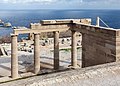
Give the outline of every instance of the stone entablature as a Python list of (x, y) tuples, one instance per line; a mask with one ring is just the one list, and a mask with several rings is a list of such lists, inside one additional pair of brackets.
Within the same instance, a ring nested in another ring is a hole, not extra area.
[(46, 25), (49, 24), (47, 25), (52, 24), (67, 24), (74, 23), (78, 23), (91, 24), (91, 19), (87, 18), (89, 19), (85, 18), (87, 19), (67, 19), (53, 20), (42, 20), (41, 19), (40, 24), (45, 25)]
[[(92, 20), (88, 18), (89, 19), (67, 19), (53, 20), (41, 20), (40, 23), (31, 23), (30, 25), (30, 29), (33, 29), (31, 30), (36, 29), (43, 30), (47, 30), (47, 32), (50, 32), (54, 29), (58, 30), (56, 29), (60, 30), (58, 31), (65, 33), (65, 31), (68, 31), (71, 26), (72, 28), (71, 24), (76, 23), (80, 24), (84, 24), (91, 25)], [(34, 38), (34, 34), (30, 33), (29, 38), (31, 40), (35, 39)], [(71, 34), (70, 31), (65, 34), (68, 36)], [(62, 34), (61, 32), (60, 37), (62, 36)], [(48, 31), (49, 30), (51, 31)], [(47, 34), (46, 35), (47, 37)]]

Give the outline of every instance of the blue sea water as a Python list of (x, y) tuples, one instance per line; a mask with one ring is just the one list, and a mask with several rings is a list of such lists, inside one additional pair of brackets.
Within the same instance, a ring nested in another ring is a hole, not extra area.
[[(0, 19), (1, 19), (5, 22), (9, 22), (14, 26), (24, 26), (29, 27), (30, 23), (33, 23), (41, 21), (39, 20), (50, 19), (67, 19), (72, 18), (70, 19), (76, 18), (74, 19), (87, 18), (91, 18), (93, 23), (91, 24), (95, 24), (96, 22), (96, 17), (98, 16), (112, 28), (114, 28), (119, 29), (120, 27), (120, 10), (0, 10)], [(0, 27), (0, 36), (5, 35), (9, 35), (12, 31), (12, 29), (8, 28), (6, 28)], [(105, 26), (102, 24), (101, 22), (101, 26)]]

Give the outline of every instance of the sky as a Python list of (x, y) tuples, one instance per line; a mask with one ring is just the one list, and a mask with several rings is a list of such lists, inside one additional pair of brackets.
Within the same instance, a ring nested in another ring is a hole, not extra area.
[(0, 9), (120, 9), (120, 0), (0, 0)]

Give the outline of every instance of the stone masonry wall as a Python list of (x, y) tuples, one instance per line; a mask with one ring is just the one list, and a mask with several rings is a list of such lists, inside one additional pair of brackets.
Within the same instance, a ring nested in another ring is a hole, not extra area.
[(82, 67), (86, 67), (96, 65), (107, 63), (118, 61), (119, 59), (118, 52), (119, 54), (120, 49), (119, 49), (120, 47), (118, 47), (120, 44), (119, 35), (117, 38), (116, 34), (117, 35), (118, 32), (119, 34), (119, 30), (111, 29), (100, 27), (91, 26), (83, 25), (76, 25), (75, 29), (76, 28), (77, 28), (76, 31), (78, 31), (82, 33)]
[(120, 61), (120, 30), (117, 30), (116, 35), (116, 61)]

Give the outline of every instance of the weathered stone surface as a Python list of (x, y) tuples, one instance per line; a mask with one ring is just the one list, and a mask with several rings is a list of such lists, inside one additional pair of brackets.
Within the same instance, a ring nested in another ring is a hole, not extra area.
[[(31, 24), (31, 29), (14, 30), (14, 34), (29, 33), (34, 33), (51, 32), (58, 32), (62, 31), (71, 30), (73, 31), (82, 33), (82, 49), (83, 47), (82, 54), (82, 67), (86, 67), (96, 65), (108, 63), (118, 61), (120, 60), (120, 56), (119, 51), (120, 53), (120, 37), (120, 30), (111, 29), (111, 28), (100, 27), (92, 25), (80, 23), (75, 23), (80, 21), (78, 20), (77, 19), (74, 23), (74, 20), (46, 20), (48, 21), (43, 21), (44, 24), (39, 24), (41, 23), (35, 24)], [(76, 60), (75, 57), (76, 57), (75, 53), (76, 51), (75, 47), (76, 46), (72, 47), (74, 53), (72, 53), (74, 58), (71, 60)], [(73, 42), (74, 46), (76, 44), (74, 40), (76, 39), (73, 39), (74, 43)], [(57, 40), (58, 36), (56, 39)], [(58, 49), (57, 50), (58, 52)]]
[(59, 69), (59, 32), (54, 32), (54, 69), (57, 70)]
[(0, 86), (119, 86), (120, 82), (120, 63), (109, 63), (111, 64), (107, 64), (95, 66), (81, 69), (71, 70), (57, 73), (44, 75), (32, 77), (20, 80), (0, 84)]
[[(106, 29), (104, 27), (104, 29), (100, 27), (95, 27), (89, 26), (87, 25), (86, 27), (82, 25), (81, 27), (76, 26), (78, 27), (75, 29), (75, 30), (80, 32), (83, 33), (82, 38), (82, 49), (83, 47), (82, 51), (83, 49), (82, 54), (83, 52), (82, 61), (84, 62), (82, 67), (84, 67), (96, 65), (105, 63), (112, 62), (116, 61), (116, 46), (117, 48), (116, 44), (118, 44), (117, 40), (116, 39), (116, 30)], [(79, 30), (77, 30), (77, 28), (79, 28)], [(83, 29), (85, 30), (82, 30)], [(119, 38), (118, 39), (119, 41)]]
[(76, 36), (76, 32), (74, 31), (72, 31), (72, 41), (71, 45), (72, 43), (71, 56), (71, 66), (75, 67), (73, 68), (77, 67), (77, 47)]
[(40, 23), (44, 25), (48, 25), (47, 24), (49, 25), (54, 24), (65, 24), (74, 23), (78, 23), (91, 24), (91, 19), (63, 19), (61, 20), (41, 20)]
[(12, 35), (11, 40), (12, 40), (11, 49), (11, 77), (14, 78), (18, 78), (18, 56), (17, 43), (17, 35)]
[(34, 73), (37, 74), (39, 73), (40, 69), (40, 53), (39, 50), (40, 52), (39, 41), (39, 34), (34, 34)]

